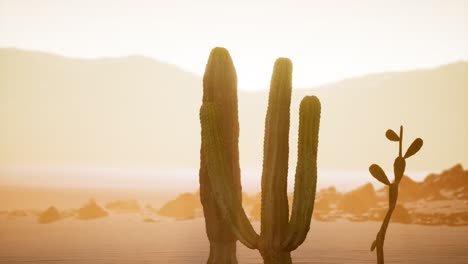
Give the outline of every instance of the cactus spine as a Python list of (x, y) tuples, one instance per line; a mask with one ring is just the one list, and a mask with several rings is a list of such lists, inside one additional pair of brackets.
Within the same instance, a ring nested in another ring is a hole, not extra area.
[[(262, 181), (262, 196), (261, 231), (260, 236), (256, 233), (243, 209), (239, 195), (240, 187), (232, 185), (230, 179), (238, 177), (239, 170), (233, 169), (233, 163), (238, 167), (238, 157), (229, 156), (226, 146), (227, 141), (225, 129), (229, 129), (224, 118), (224, 106), (213, 100), (206, 100), (205, 94), (200, 113), (200, 118), (202, 130), (202, 165), (209, 180), (208, 184), (216, 204), (203, 203), (204, 207), (214, 205), (237, 239), (250, 248), (259, 250), (265, 263), (291, 263), (290, 252), (302, 244), (309, 230), (314, 203), (317, 177), (317, 154), (320, 113), (320, 102), (316, 96), (308, 96), (303, 99), (300, 106), (298, 156), (295, 179), (294, 199), (291, 216), (288, 220), (287, 179), (288, 169), (290, 108), (292, 87), (292, 64), (289, 59), (281, 58), (276, 61), (273, 72), (267, 113), (265, 121), (264, 151)], [(222, 87), (216, 87), (217, 94), (221, 95), (225, 92)], [(210, 61), (214, 52), (218, 52), (220, 48), (215, 48), (210, 56)], [(226, 50), (222, 49), (224, 56), (229, 56)], [(233, 94), (226, 94), (221, 97), (229, 97)], [(204, 86), (204, 93), (210, 92)], [(205, 73), (204, 83), (207, 82)], [(200, 177), (202, 184), (202, 173)]]
[(372, 176), (379, 181), (389, 186), (389, 207), (380, 229), (376, 237), (371, 246), (371, 251), (377, 250), (377, 264), (384, 264), (384, 242), (387, 229), (394, 210), (397, 204), (399, 184), (404, 174), (406, 166), (406, 159), (414, 155), (420, 150), (423, 144), (423, 140), (420, 138), (415, 139), (406, 152), (404, 156), (402, 154), (403, 132), (403, 126), (400, 126), (400, 132), (398, 136), (391, 128), (387, 130), (385, 136), (391, 141), (398, 142), (399, 146), (399, 153), (394, 162), (394, 181), (391, 183), (382, 168), (378, 164), (373, 164), (368, 168)]

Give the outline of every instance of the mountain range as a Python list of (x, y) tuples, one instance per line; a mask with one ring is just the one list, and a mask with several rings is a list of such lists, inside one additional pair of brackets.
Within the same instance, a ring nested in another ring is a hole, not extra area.
[[(198, 112), (201, 104), (202, 78), (178, 67), (141, 56), (89, 59), (69, 58), (41, 52), (4, 48), (0, 50), (0, 166), (45, 165), (92, 165), (171, 168), (198, 167), (199, 159), (200, 131)], [(378, 163), (390, 170), (398, 146), (385, 139), (384, 134), (389, 127), (396, 130), (403, 124), (405, 131), (404, 146), (408, 147), (414, 137), (424, 138), (424, 145), (420, 153), (408, 162), (408, 170), (438, 171), (458, 162), (468, 167), (468, 63), (461, 61), (434, 68), (399, 72), (378, 73), (340, 81), (317, 87), (294, 89), (291, 107), (290, 154), (290, 169), (295, 164), (299, 102), (305, 95), (317, 95), (322, 103), (319, 151), (319, 168), (365, 170), (372, 163)], [(246, 168), (261, 168), (264, 121), (268, 96), (268, 91), (250, 92), (239, 90), (240, 146), (241, 167)], [(258, 70), (271, 72), (271, 68)]]

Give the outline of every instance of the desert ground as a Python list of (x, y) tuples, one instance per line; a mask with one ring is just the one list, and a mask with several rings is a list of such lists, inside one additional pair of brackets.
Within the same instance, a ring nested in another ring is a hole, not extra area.
[[(208, 253), (208, 241), (206, 237), (203, 218), (181, 221), (161, 217), (155, 222), (143, 222), (145, 216), (134, 214), (119, 214), (91, 221), (83, 221), (71, 218), (65, 219), (53, 224), (44, 225), (38, 224), (35, 217), (10, 218), (0, 217), (0, 264), (23, 263), (65, 263), (69, 264), (88, 263), (98, 264), (107, 263), (130, 263), (134, 264), (153, 263), (205, 263)], [(433, 263), (458, 264), (467, 263), (468, 255), (468, 227), (428, 226), (392, 223), (389, 228), (385, 248), (387, 263)], [(369, 251), (369, 247), (379, 226), (379, 222), (321, 222), (313, 221), (307, 240), (293, 255), (294, 263), (375, 263), (375, 255)], [(257, 251), (250, 250), (238, 243), (238, 258), (240, 263), (262, 263), (261, 258)], [(259, 227), (257, 221), (255, 227)]]
[[(66, 264), (87, 263), (93, 264), (110, 263), (172, 263), (176, 264), (191, 263), (205, 263), (208, 255), (209, 244), (206, 236), (202, 209), (198, 192), (167, 193), (151, 190), (69, 189), (2, 186), (0, 190), (0, 264), (21, 263), (62, 263)], [(416, 182), (406, 177), (401, 187), (401, 210), (395, 214), (387, 232), (385, 248), (386, 263), (440, 263), (449, 264), (468, 263), (468, 184), (467, 179), (468, 171), (457, 165), (438, 174), (430, 174), (422, 181)], [(294, 263), (375, 263), (375, 254), (368, 250), (379, 228), (386, 206), (385, 189), (377, 190), (369, 183), (349, 192), (342, 193), (333, 188), (321, 189), (317, 194), (313, 221), (306, 241), (293, 255)], [(259, 211), (260, 195), (243, 193), (243, 203), (255, 228), (259, 230)], [(238, 242), (238, 258), (240, 263), (263, 263), (257, 251), (249, 250)]]

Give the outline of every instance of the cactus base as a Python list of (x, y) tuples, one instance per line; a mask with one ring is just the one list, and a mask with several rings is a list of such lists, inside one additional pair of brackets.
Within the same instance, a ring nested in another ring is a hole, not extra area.
[(208, 259), (207, 264), (221, 264), (219, 263), (228, 264), (237, 264), (236, 251), (236, 241), (230, 242), (232, 243), (222, 242), (215, 242), (211, 241), (210, 244), (210, 254)]
[(290, 252), (284, 251), (275, 251), (267, 252), (261, 251), (262, 259), (263, 257), (264, 264), (292, 264), (291, 256)]

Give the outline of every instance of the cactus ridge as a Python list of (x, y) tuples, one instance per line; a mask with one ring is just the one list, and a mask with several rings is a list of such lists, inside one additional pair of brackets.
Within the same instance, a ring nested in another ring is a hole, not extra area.
[[(242, 199), (241, 191), (239, 157), (238, 144), (239, 130), (237, 100), (237, 77), (234, 65), (230, 56), (227, 50), (223, 48), (215, 48), (211, 53), (207, 63), (203, 80), (203, 103), (210, 103), (219, 108), (219, 120), (217, 119), (216, 124), (222, 131), (222, 136), (223, 152), (224, 158), (228, 165), (226, 171), (230, 173), (220, 175), (229, 188), (240, 201)], [(208, 152), (204, 150), (207, 146), (206, 141), (202, 137), (202, 143), (200, 154), (200, 169), (199, 173), (200, 185), (200, 197), (203, 208), (205, 219), (206, 232), (210, 243), (210, 254), (207, 263), (210, 264), (222, 263), (231, 264), (237, 264), (236, 251), (236, 236), (227, 221), (227, 217), (223, 217), (227, 212), (222, 210), (217, 204), (218, 196), (216, 186), (211, 183), (208, 171)], [(199, 116), (211, 116), (210, 106), (207, 110), (201, 111)]]
[(294, 190), (294, 195), (291, 218), (289, 222), (287, 234), (282, 246), (286, 249), (291, 251), (294, 250), (303, 243), (309, 230), (312, 215), (314, 207), (317, 179), (317, 160), (318, 138), (319, 124), (321, 108), (320, 102), (318, 98), (314, 96), (306, 96), (302, 101), (300, 106), (299, 121), (299, 129), (298, 152)]
[(211, 103), (204, 103), (201, 108), (200, 117), (202, 124), (202, 146), (206, 151), (208, 162), (207, 161), (208, 174), (210, 181), (213, 186), (214, 194), (215, 198), (219, 201), (218, 206), (221, 211), (223, 219), (225, 219), (232, 229), (233, 232), (243, 244), (252, 249), (255, 249), (258, 240), (258, 236), (254, 230), (247, 217), (241, 203), (233, 189), (229, 188), (229, 185), (225, 182), (223, 177), (219, 177), (219, 175), (226, 175), (228, 179), (232, 176), (231, 172), (227, 166), (227, 160), (224, 154), (220, 127), (218, 126), (219, 122), (219, 117), (215, 106)]
[[(207, 178), (200, 177), (200, 183), (209, 184), (216, 206), (225, 222), (238, 240), (249, 248), (259, 250), (265, 263), (291, 263), (290, 252), (303, 243), (309, 230), (314, 206), (317, 178), (317, 158), (318, 136), (321, 106), (318, 98), (314, 96), (307, 96), (301, 101), (299, 119), (298, 159), (296, 169), (293, 206), (290, 218), (287, 194), (290, 110), (292, 87), (292, 62), (286, 58), (279, 58), (275, 63), (271, 80), (267, 112), (265, 120), (263, 165), (262, 180), (261, 229), (260, 236), (255, 232), (243, 208), (239, 194), (241, 187), (235, 185), (240, 180), (240, 168), (238, 171), (238, 134), (229, 132), (230, 127), (238, 128), (237, 113), (237, 103), (236, 82), (235, 73), (223, 70), (226, 64), (231, 65), (232, 61), (226, 49), (216, 47), (210, 55), (204, 77), (204, 87), (203, 104), (200, 110), (200, 119), (202, 130), (201, 167), (206, 169)], [(232, 150), (237, 150), (237, 156), (232, 154)], [(205, 208), (213, 204), (203, 204)], [(227, 121), (226, 118), (237, 119)]]

